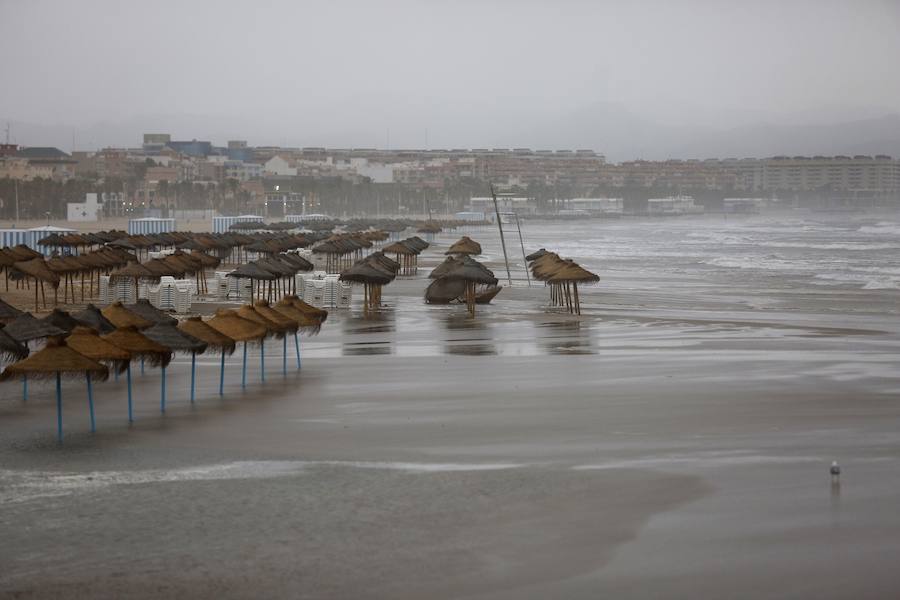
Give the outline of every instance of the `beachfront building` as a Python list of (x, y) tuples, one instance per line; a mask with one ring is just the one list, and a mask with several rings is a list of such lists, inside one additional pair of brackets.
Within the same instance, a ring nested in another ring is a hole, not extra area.
[(652, 215), (671, 215), (702, 214), (704, 211), (704, 207), (699, 205), (695, 205), (693, 196), (672, 196), (664, 198), (653, 198), (647, 200), (648, 208), (648, 213)]
[(94, 222), (98, 221), (100, 213), (103, 208), (102, 202), (98, 202), (98, 193), (87, 193), (85, 196), (85, 201), (80, 203), (67, 203), (67, 221), (76, 222)]
[(560, 210), (574, 211), (573, 214), (623, 214), (624, 210), (624, 203), (622, 198), (574, 198), (563, 201), (564, 209)]
[(175, 231), (175, 219), (171, 218), (138, 218), (136, 219), (130, 219), (128, 223), (128, 231), (129, 235), (140, 235), (158, 233), (163, 233)]
[[(497, 196), (497, 207), (501, 213), (515, 213), (519, 215), (526, 215), (535, 214), (537, 207), (535, 199), (526, 197)], [(493, 197), (471, 197), (469, 205), (469, 211), (474, 212), (479, 212), (489, 216), (495, 214), (495, 207)]]

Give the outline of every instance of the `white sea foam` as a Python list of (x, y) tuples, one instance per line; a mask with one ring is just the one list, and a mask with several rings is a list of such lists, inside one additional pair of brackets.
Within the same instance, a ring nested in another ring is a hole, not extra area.
[(867, 234), (886, 235), (900, 235), (900, 224), (893, 222), (880, 222), (875, 225), (863, 226), (858, 229), (858, 232)]
[(630, 459), (613, 460), (601, 463), (578, 465), (571, 468), (575, 470), (597, 470), (631, 468), (651, 468), (662, 469), (675, 467), (680, 468), (717, 468), (737, 466), (748, 466), (768, 464), (790, 464), (810, 462), (823, 462), (823, 458), (815, 456), (777, 456), (742, 452), (744, 451), (727, 451), (723, 452), (701, 452), (685, 454), (671, 454), (654, 457), (646, 457)]
[(0, 470), (0, 504), (29, 501), (34, 499), (69, 495), (74, 493), (98, 491), (112, 486), (185, 482), (273, 478), (297, 475), (311, 468), (326, 466), (362, 469), (380, 469), (415, 473), (470, 472), (511, 469), (525, 466), (517, 463), (429, 463), (361, 461), (274, 461), (240, 461), (167, 470), (109, 471), (99, 471), (82, 473), (70, 473), (39, 471)]

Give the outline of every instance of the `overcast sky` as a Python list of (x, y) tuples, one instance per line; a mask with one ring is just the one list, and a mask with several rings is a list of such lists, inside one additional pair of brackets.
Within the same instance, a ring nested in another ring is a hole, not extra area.
[(607, 115), (610, 106), (668, 126), (703, 123), (719, 128), (786, 119), (808, 123), (900, 112), (900, 1), (725, 1), (599, 2), (554, 0), (286, 1), (186, 1), (0, 0), (0, 119), (87, 131), (101, 122), (113, 130), (123, 122), (135, 127), (158, 126), (180, 137), (237, 136), (256, 144), (390, 146), (486, 146), (541, 145), (540, 133), (526, 134), (575, 114)]

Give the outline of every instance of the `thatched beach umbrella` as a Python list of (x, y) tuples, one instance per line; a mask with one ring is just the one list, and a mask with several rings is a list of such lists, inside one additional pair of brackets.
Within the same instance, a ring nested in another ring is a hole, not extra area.
[(122, 305), (124, 308), (154, 324), (160, 324), (177, 325), (177, 319), (163, 311), (155, 307), (146, 299), (138, 299), (135, 303)]
[(102, 315), (117, 328), (133, 327), (139, 330), (145, 329), (154, 325), (154, 322), (126, 308), (121, 301), (116, 301), (101, 310)]
[(92, 304), (88, 304), (85, 309), (72, 315), (77, 320), (79, 324), (90, 328), (102, 335), (110, 333), (116, 329), (115, 325), (104, 316), (99, 308)]
[[(192, 361), (191, 366), (191, 403), (194, 399), (196, 359), (196, 354), (204, 352), (207, 347), (206, 343), (178, 329), (174, 324), (159, 323), (143, 331), (146, 337), (175, 352), (190, 352)], [(166, 365), (161, 368), (161, 412), (165, 414), (166, 398)]]
[[(269, 281), (269, 293), (271, 296), (271, 282), (277, 278), (277, 276), (253, 263), (247, 263), (230, 272), (227, 276), (242, 279), (249, 279), (251, 282), (251, 302), (254, 298), (254, 281), (258, 282)], [(257, 284), (257, 293), (261, 288), (260, 284)]]
[(261, 342), (269, 333), (267, 327), (256, 321), (243, 318), (238, 315), (236, 311), (224, 309), (218, 309), (214, 317), (208, 321), (209, 325), (221, 333), (238, 342), (243, 342), (242, 377), (242, 389), (246, 386), (247, 343)]
[[(283, 346), (283, 373), (286, 377), (287, 371), (287, 337), (292, 334), (297, 343), (297, 334), (300, 324), (299, 319), (294, 318), (280, 311), (275, 310), (266, 300), (256, 301), (254, 307), (255, 311), (270, 321), (277, 323), (285, 328), (285, 335), (282, 336)], [(299, 366), (299, 346), (297, 349), (297, 358)]]
[(0, 300), (0, 323), (5, 323), (10, 321), (14, 319), (24, 312), (12, 306), (1, 299)]
[(368, 315), (369, 311), (377, 309), (380, 305), (381, 291), (382, 286), (390, 283), (393, 279), (393, 274), (374, 263), (363, 260), (356, 262), (348, 269), (341, 273), (340, 280), (364, 284), (364, 314)]
[(35, 282), (35, 310), (39, 310), (38, 301), (38, 287), (40, 287), (41, 298), (46, 309), (46, 297), (44, 293), (44, 282), (49, 283), (54, 289), (58, 288), (60, 281), (59, 276), (48, 268), (45, 261), (42, 257), (14, 263), (13, 268), (16, 272), (20, 273), (25, 276), (33, 278)]
[(136, 298), (138, 294), (139, 280), (144, 279), (158, 279), (158, 277), (145, 266), (137, 262), (133, 262), (116, 270), (110, 274), (110, 283), (114, 283), (117, 279), (129, 279), (133, 281)]
[(492, 272), (479, 262), (464, 255), (458, 258), (450, 258), (433, 270), (429, 277), (435, 279), (459, 280), (465, 282), (465, 298), (470, 314), (474, 317), (476, 299), (475, 284), (497, 286), (497, 281)]
[[(171, 360), (172, 352), (167, 348), (142, 335), (135, 326), (118, 327), (114, 332), (101, 337), (131, 354), (131, 359), (140, 358), (143, 364), (146, 359), (152, 366), (166, 367)], [(131, 369), (130, 360), (126, 369), (128, 394), (128, 421), (133, 423)]]
[[(580, 300), (578, 293), (578, 283), (587, 284), (599, 282), (599, 276), (583, 268), (579, 264), (572, 263), (564, 267), (551, 276), (548, 280), (549, 283), (563, 286), (564, 292), (570, 312), (581, 315)], [(570, 292), (569, 283), (572, 287)]]
[[(283, 315), (276, 313), (282, 319), (274, 319), (265, 314), (254, 305), (245, 305), (236, 310), (237, 315), (245, 319), (256, 322), (266, 328), (269, 335), (275, 336), (280, 339), (286, 337), (293, 325), (295, 332), (298, 324), (295, 321), (292, 326), (289, 320), (285, 321)], [(260, 339), (260, 363), (261, 371), (260, 373), (261, 381), (265, 382), (265, 339)]]
[[(236, 341), (204, 322), (200, 316), (194, 316), (183, 321), (177, 326), (180, 330), (207, 344), (207, 352), (220, 352), (221, 360), (219, 384), (219, 395), (223, 396), (225, 361), (226, 355), (230, 355), (235, 351)], [(192, 392), (191, 401), (194, 401), (194, 388), (192, 375)]]
[[(63, 374), (70, 376), (83, 374), (89, 380), (93, 378), (103, 380), (108, 376), (108, 369), (101, 364), (80, 354), (67, 346), (64, 340), (60, 337), (55, 337), (50, 339), (44, 348), (30, 356), (7, 367), (0, 376), (0, 382), (18, 375), (27, 376), (33, 378), (51, 378), (55, 376), (56, 384), (57, 426), (58, 439), (61, 443), (63, 436), (61, 378)], [(94, 416), (92, 399), (89, 395), (89, 403), (92, 432), (94, 428)]]
[[(73, 329), (66, 339), (67, 345), (78, 353), (98, 362), (111, 366), (116, 375), (127, 368), (130, 360), (130, 354), (126, 351), (101, 338), (96, 331), (84, 326), (79, 325)], [(87, 386), (89, 405), (93, 407), (93, 395), (91, 378), (87, 377)], [(95, 432), (95, 425), (92, 410), (91, 417), (91, 430)]]
[(467, 236), (463, 236), (460, 240), (451, 245), (449, 249), (444, 253), (448, 255), (480, 255), (482, 251), (481, 245)]
[(68, 312), (55, 307), (52, 312), (42, 319), (42, 320), (63, 330), (67, 333), (71, 332), (76, 327), (79, 325), (78, 321)]
[(19, 360), (28, 356), (29, 350), (27, 346), (21, 343), (6, 333), (2, 324), (0, 324), (0, 359), (6, 359)]
[[(295, 296), (285, 296), (276, 304), (272, 307), (279, 312), (297, 321), (299, 325), (299, 329), (304, 331), (308, 335), (312, 335), (318, 333), (323, 322), (327, 319), (328, 311), (311, 305), (307, 303)], [(297, 359), (297, 368), (301, 369), (300, 346), (299, 337), (296, 331), (294, 336)]]

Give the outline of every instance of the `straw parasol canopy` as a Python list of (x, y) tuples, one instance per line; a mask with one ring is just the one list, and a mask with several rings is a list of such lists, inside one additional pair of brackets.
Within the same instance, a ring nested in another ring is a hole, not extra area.
[(101, 338), (128, 352), (133, 360), (139, 358), (144, 359), (154, 366), (167, 367), (173, 354), (170, 349), (146, 337), (133, 326), (126, 326), (118, 328), (110, 334), (105, 335)]
[(268, 329), (257, 321), (245, 319), (238, 315), (236, 311), (228, 309), (218, 309), (214, 317), (207, 322), (209, 326), (237, 342), (258, 342), (263, 340), (268, 334)]
[(131, 327), (138, 329), (145, 329), (152, 326), (154, 322), (128, 309), (119, 301), (117, 301), (104, 308), (101, 312), (104, 317), (113, 324), (116, 328)]
[(66, 339), (68, 346), (79, 353), (98, 362), (111, 363), (114, 367), (115, 371), (120, 373), (124, 371), (131, 359), (130, 353), (103, 338), (93, 329), (83, 326), (77, 326)]
[(1, 299), (0, 300), (0, 323), (4, 323), (10, 321), (14, 319), (24, 312), (12, 306)]
[(44, 348), (30, 356), (8, 366), (0, 375), (0, 381), (4, 381), (16, 376), (26, 376), (30, 379), (51, 378), (58, 374), (70, 376), (83, 376), (89, 373), (94, 379), (105, 380), (108, 376), (108, 370), (106, 366), (77, 352), (66, 345), (65, 341), (60, 337), (52, 337)]
[(105, 334), (110, 333), (116, 329), (115, 325), (104, 316), (99, 308), (92, 304), (88, 304), (86, 308), (82, 311), (72, 315), (78, 322), (79, 324), (90, 328), (100, 334)]
[(589, 283), (595, 283), (600, 280), (599, 276), (587, 270), (575, 263), (569, 263), (557, 271), (547, 280), (552, 283), (575, 282), (584, 284)]
[(203, 353), (207, 347), (207, 343), (194, 337), (179, 329), (173, 324), (167, 324), (159, 323), (143, 331), (143, 335), (153, 341), (174, 351), (181, 352), (198, 353)]
[(220, 352), (224, 354), (229, 355), (234, 352), (236, 345), (235, 340), (222, 333), (202, 320), (201, 316), (194, 316), (183, 321), (178, 325), (178, 329), (187, 334), (207, 344), (207, 353)]
[(448, 255), (454, 254), (467, 255), (480, 255), (482, 251), (481, 245), (467, 236), (463, 236), (460, 240), (451, 245), (449, 249), (444, 253)]
[(162, 324), (177, 325), (177, 319), (169, 315), (165, 312), (155, 307), (146, 299), (138, 299), (136, 303), (132, 304), (124, 305), (124, 308), (155, 324)]
[(16, 340), (7, 333), (5, 331), (2, 325), (0, 325), (0, 358), (19, 360), (28, 356), (29, 350), (25, 345)]
[(294, 318), (280, 311), (275, 310), (266, 300), (259, 300), (254, 305), (254, 310), (259, 314), (270, 321), (274, 322), (280, 326), (285, 328), (285, 333), (295, 333), (299, 328), (300, 324), (299, 319)]
[(276, 310), (289, 317), (298, 321), (300, 328), (305, 330), (310, 333), (317, 333), (321, 327), (321, 324), (327, 319), (328, 313), (326, 310), (315, 307), (301, 300), (295, 296), (285, 296), (277, 303), (272, 307)]
[(78, 321), (68, 312), (55, 307), (52, 312), (41, 320), (56, 326), (68, 333), (70, 332), (79, 325)]
[(43, 320), (38, 320), (29, 313), (24, 313), (3, 327), (5, 332), (14, 339), (23, 343), (38, 339), (47, 338), (53, 336), (64, 336), (67, 332), (54, 325)]
[(546, 249), (542, 248), (526, 256), (525, 259), (527, 262), (531, 262), (549, 253)]
[(269, 335), (274, 335), (280, 339), (291, 329), (283, 322), (270, 319), (259, 311), (252, 305), (245, 305), (236, 310), (237, 315), (244, 319), (252, 321), (266, 328)]

